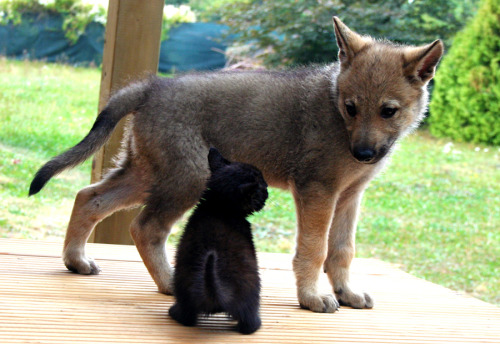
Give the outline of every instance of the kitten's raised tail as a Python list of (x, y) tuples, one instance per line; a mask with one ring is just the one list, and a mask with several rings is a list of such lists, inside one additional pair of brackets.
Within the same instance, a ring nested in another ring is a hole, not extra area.
[(211, 251), (207, 256), (205, 263), (204, 278), (205, 290), (210, 293), (213, 298), (217, 299), (217, 291), (219, 286), (215, 264), (216, 256), (216, 251)]
[[(213, 300), (217, 300), (216, 304), (217, 303), (222, 306), (223, 309), (226, 309), (229, 303), (230, 305), (231, 293), (223, 284), (219, 277), (217, 265), (217, 253), (214, 251), (209, 252), (205, 261), (204, 278), (204, 283), (205, 289), (207, 293)], [(218, 312), (220, 310), (214, 310), (214, 312)]]
[(95, 153), (104, 145), (111, 135), (118, 122), (129, 113), (133, 113), (138, 107), (144, 103), (151, 84), (151, 79), (133, 84), (119, 91), (111, 97), (108, 103), (104, 109), (97, 117), (92, 128), (82, 141), (65, 152), (53, 158), (38, 170), (30, 186), (29, 192), (29, 196), (37, 194), (53, 176), (68, 168), (74, 167), (86, 160)]

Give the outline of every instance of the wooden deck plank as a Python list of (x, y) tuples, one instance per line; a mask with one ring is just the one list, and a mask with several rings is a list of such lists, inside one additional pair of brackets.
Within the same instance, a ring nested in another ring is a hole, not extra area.
[[(377, 302), (373, 310), (357, 310), (344, 307), (336, 314), (319, 314), (300, 309), (296, 300), (295, 281), (291, 268), (291, 255), (259, 253), (263, 288), (261, 312), (263, 327), (251, 336), (244, 336), (230, 330), (235, 323), (221, 315), (202, 320), (197, 328), (182, 327), (167, 316), (167, 311), (174, 301), (173, 297), (158, 293), (134, 246), (88, 244), (88, 254), (97, 259), (103, 271), (98, 276), (83, 276), (67, 272), (60, 259), (61, 243), (52, 243), (6, 239), (0, 239), (0, 343), (249, 343), (319, 343), (324, 342), (347, 343), (500, 343), (500, 308), (409, 275), (389, 264), (373, 259), (355, 259), (352, 270), (352, 281), (369, 289)], [(325, 292), (329, 291), (328, 280), (322, 275), (320, 287)]]

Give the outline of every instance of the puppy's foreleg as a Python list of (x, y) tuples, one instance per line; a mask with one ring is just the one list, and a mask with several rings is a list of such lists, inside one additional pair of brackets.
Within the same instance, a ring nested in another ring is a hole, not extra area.
[(169, 295), (173, 293), (173, 270), (167, 260), (166, 243), (172, 225), (174, 221), (168, 221), (164, 214), (159, 214), (150, 209), (146, 206), (133, 222), (130, 228), (130, 232), (140, 255), (150, 274), (158, 287), (160, 292)]
[(364, 188), (349, 189), (341, 195), (337, 203), (330, 231), (328, 243), (328, 255), (324, 267), (340, 304), (350, 306), (354, 308), (373, 308), (373, 299), (366, 293), (353, 291), (349, 283), (349, 271), (350, 265), (355, 253), (355, 236), (358, 210)]
[(295, 192), (294, 196), (296, 204), (298, 227), (296, 252), (293, 262), (293, 268), (296, 276), (298, 297), (301, 307), (309, 309), (315, 312), (334, 312), (338, 309), (339, 304), (333, 294), (320, 294), (317, 289), (317, 281), (327, 254), (327, 240), (328, 230), (332, 217), (334, 203), (334, 197), (323, 192), (312, 189)]

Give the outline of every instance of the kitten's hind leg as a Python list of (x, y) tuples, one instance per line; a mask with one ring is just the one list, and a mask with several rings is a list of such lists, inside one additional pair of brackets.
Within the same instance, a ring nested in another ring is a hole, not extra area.
[(195, 326), (197, 322), (197, 317), (198, 315), (195, 309), (191, 307), (187, 307), (180, 304), (177, 301), (169, 310), (169, 315), (175, 320), (185, 326)]
[(238, 321), (237, 328), (236, 326), (237, 331), (243, 334), (249, 334), (253, 333), (258, 330), (261, 326), (261, 320), (259, 316), (257, 311), (249, 313), (247, 313), (242, 316), (241, 317)]
[(241, 303), (236, 308), (228, 309), (228, 313), (236, 320), (238, 321), (237, 328), (236, 326), (237, 331), (243, 334), (250, 334), (256, 331), (260, 328), (261, 324), (261, 320), (259, 314), (259, 302), (255, 301), (255, 297), (247, 297), (249, 298), (242, 299)]

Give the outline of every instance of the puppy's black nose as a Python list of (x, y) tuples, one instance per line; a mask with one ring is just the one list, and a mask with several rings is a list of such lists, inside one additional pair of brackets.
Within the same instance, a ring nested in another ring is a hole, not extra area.
[(353, 155), (358, 161), (363, 162), (369, 162), (375, 158), (376, 153), (373, 149), (364, 147), (357, 147), (355, 148), (354, 148), (352, 153)]

